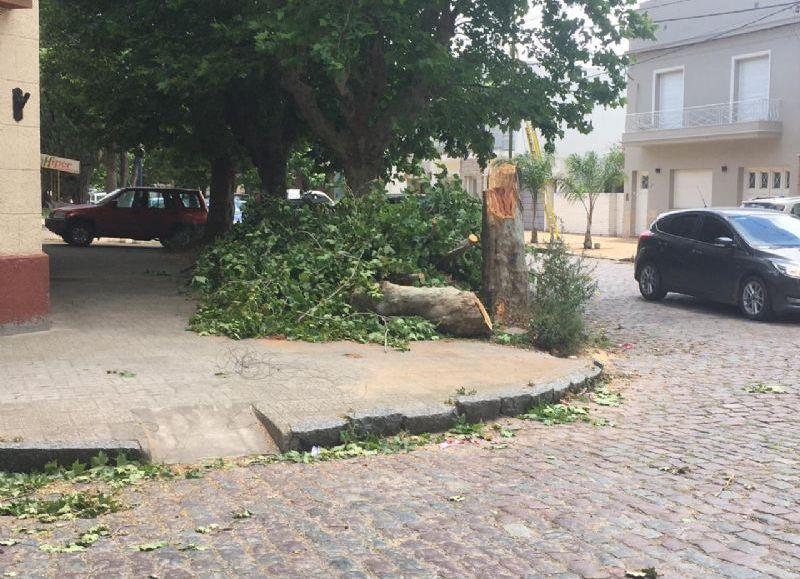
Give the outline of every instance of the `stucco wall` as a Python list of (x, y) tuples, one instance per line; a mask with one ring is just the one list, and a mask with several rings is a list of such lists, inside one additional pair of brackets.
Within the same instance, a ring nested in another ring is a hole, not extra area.
[[(39, 86), (38, 1), (34, 1), (32, 9), (0, 10), (0, 256), (22, 256), (39, 254), (41, 249)], [(17, 87), (32, 95), (25, 108), (23, 121), (17, 124), (12, 115), (12, 90)]]
[[(598, 198), (593, 216), (592, 234), (614, 236), (622, 235), (622, 222), (624, 207), (624, 195), (620, 193), (602, 193)], [(554, 210), (563, 232), (581, 234), (585, 233), (587, 218), (584, 206), (579, 202), (568, 201), (563, 195), (555, 195)]]

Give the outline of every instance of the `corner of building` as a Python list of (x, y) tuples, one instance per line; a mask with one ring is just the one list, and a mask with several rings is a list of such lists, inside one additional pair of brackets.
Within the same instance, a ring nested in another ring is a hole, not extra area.
[(0, 46), (5, 47), (0, 52), (0, 335), (45, 327), (49, 310), (49, 260), (41, 246), (41, 212), (39, 74), (39, 28), (37, 0), (0, 0)]

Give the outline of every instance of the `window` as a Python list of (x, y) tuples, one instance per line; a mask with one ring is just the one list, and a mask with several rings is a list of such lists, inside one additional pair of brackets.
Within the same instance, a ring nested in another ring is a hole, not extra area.
[(764, 189), (768, 189), (769, 187), (769, 173), (765, 172), (761, 172), (760, 175), (760, 188)]
[(179, 194), (181, 203), (184, 208), (199, 209), (201, 208), (200, 201), (198, 195), (194, 193), (183, 192)]
[(713, 244), (716, 239), (721, 237), (725, 237), (733, 239), (734, 235), (730, 228), (721, 220), (715, 217), (707, 216), (706, 217), (703, 222), (698, 238), (699, 241), (706, 243)]
[(790, 171), (786, 171), (785, 174), (785, 187), (786, 189), (790, 189)]
[(748, 175), (748, 188), (751, 189), (755, 189), (756, 185), (756, 173), (754, 172), (749, 172)]
[(654, 110), (657, 111), (657, 127), (664, 129), (682, 128), (683, 124), (684, 92), (684, 72), (682, 68), (655, 73), (655, 79)]
[(657, 228), (663, 232), (672, 235), (685, 238), (691, 238), (693, 235), (700, 216), (696, 214), (679, 214), (681, 215), (670, 216), (666, 217), (657, 223)]
[(773, 175), (773, 189), (779, 189), (781, 188), (782, 178), (782, 173), (778, 172), (774, 172)]
[(133, 205), (134, 196), (135, 192), (130, 190), (122, 193), (116, 198), (116, 208), (131, 208)]
[(162, 192), (154, 191), (149, 191), (147, 198), (147, 207), (150, 209), (165, 209), (165, 201), (164, 196)]
[(735, 103), (734, 112), (734, 120), (740, 122), (766, 120), (769, 114), (770, 57), (768, 53), (737, 58), (734, 61), (734, 82), (732, 99)]
[(798, 203), (794, 205), (792, 209), (791, 214), (796, 217), (800, 217), (800, 203)]
[(649, 175), (646, 175), (646, 174), (641, 176), (641, 187), (639, 187), (643, 190), (648, 190), (649, 188)]

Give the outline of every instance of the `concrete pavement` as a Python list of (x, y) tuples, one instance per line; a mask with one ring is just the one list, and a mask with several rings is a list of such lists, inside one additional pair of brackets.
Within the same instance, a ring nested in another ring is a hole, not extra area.
[(259, 340), (234, 341), (217, 337), (201, 337), (184, 329), (197, 304), (185, 293), (185, 268), (191, 263), (188, 256), (165, 252), (157, 243), (96, 243), (87, 248), (74, 248), (52, 240), (44, 246), (51, 259), (52, 287), (51, 331), (0, 337), (0, 438), (34, 441), (139, 440), (156, 461), (191, 462), (206, 458), (275, 452), (275, 444), (253, 412), (254, 403), (275, 423), (289, 426), (315, 420), (338, 419), (347, 414), (364, 414), (372, 410), (413, 413), (432, 406), (440, 408), (460, 390), (484, 396), (514, 388), (539, 385), (591, 369), (586, 360), (560, 360), (538, 353), (477, 342), (447, 341), (415, 345), (410, 352), (386, 351), (378, 345), (318, 344)]

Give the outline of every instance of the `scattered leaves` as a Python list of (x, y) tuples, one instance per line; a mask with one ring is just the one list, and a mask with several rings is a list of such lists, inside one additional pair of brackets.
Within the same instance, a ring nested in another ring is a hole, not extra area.
[(143, 552), (149, 552), (157, 550), (166, 547), (169, 543), (165, 541), (157, 541), (156, 542), (146, 543), (133, 546), (134, 550), (137, 550)]
[(448, 501), (450, 502), (459, 503), (464, 501), (466, 497), (459, 495), (456, 495), (448, 497)]
[(130, 371), (126, 370), (107, 370), (106, 373), (110, 375), (116, 375), (122, 378), (129, 379), (136, 377), (136, 374)]
[(254, 513), (245, 508), (243, 508), (233, 512), (232, 515), (234, 519), (247, 519), (252, 517)]
[(783, 394), (787, 392), (782, 386), (774, 384), (767, 384), (760, 382), (751, 384), (744, 387), (743, 390), (748, 393), (765, 394)]

